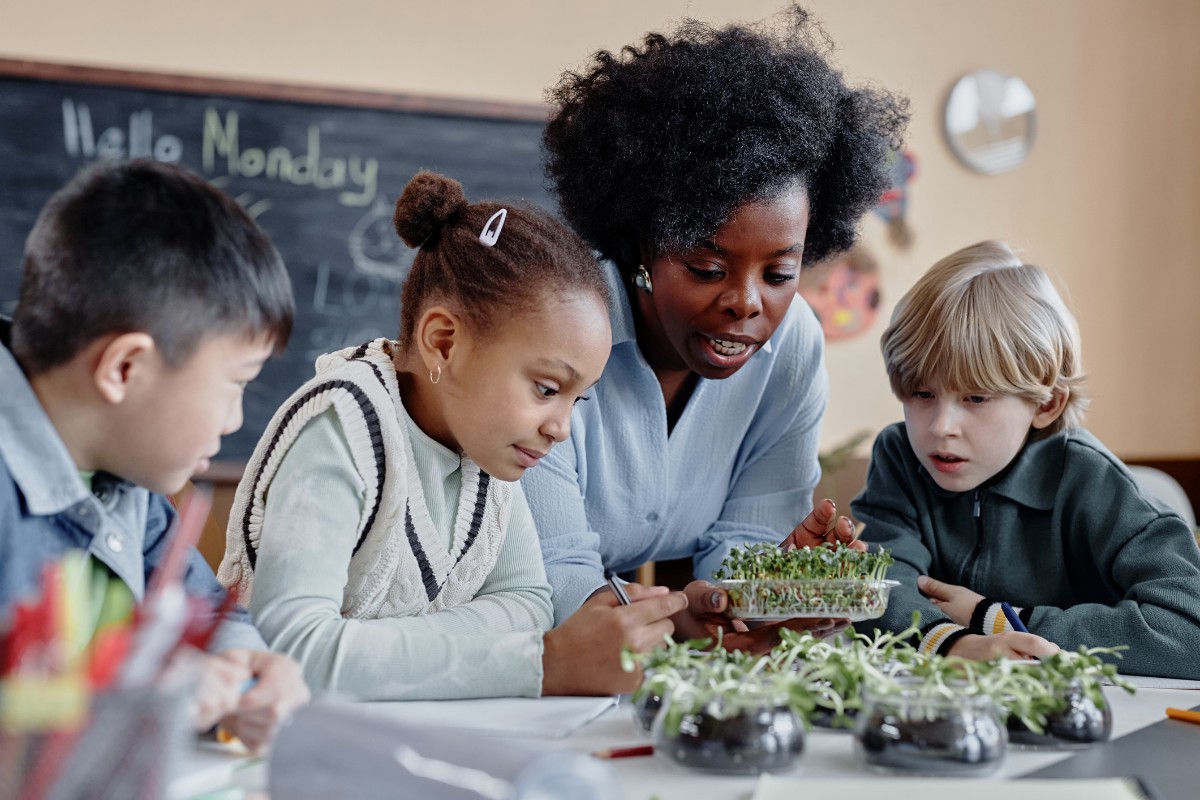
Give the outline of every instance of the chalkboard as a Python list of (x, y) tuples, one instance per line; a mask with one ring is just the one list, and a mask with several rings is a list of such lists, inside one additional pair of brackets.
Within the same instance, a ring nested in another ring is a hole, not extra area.
[(414, 253), (397, 238), (390, 221), (394, 200), (413, 174), (426, 167), (461, 180), (470, 199), (522, 199), (553, 209), (542, 175), (538, 145), (546, 111), (539, 106), (493, 104), (250, 83), (0, 60), (0, 312), (10, 314), (15, 305), (25, 238), (47, 198), (83, 166), (94, 159), (145, 156), (184, 165), (234, 196), (273, 238), (293, 279), (298, 310), (295, 331), (285, 353), (268, 364), (246, 393), (244, 428), (223, 441), (222, 461), (245, 461), (274, 410), (310, 375), (317, 355), (380, 336), (397, 335), (400, 287)]

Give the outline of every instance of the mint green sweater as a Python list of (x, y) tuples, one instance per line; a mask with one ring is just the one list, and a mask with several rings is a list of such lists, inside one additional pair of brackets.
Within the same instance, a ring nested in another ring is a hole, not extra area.
[[(534, 524), (519, 485), (514, 484), (512, 514), (499, 558), (473, 601), (428, 614), (360, 619), (344, 618), (341, 611), (349, 561), (356, 544), (357, 525), (364, 511), (365, 490), (336, 414), (330, 409), (307, 424), (287, 453), (268, 489), (250, 606), (254, 621), (271, 647), (296, 657), (311, 688), (366, 700), (445, 699), (497, 696), (539, 696), (542, 676), (542, 632), (551, 626), (552, 608)], [(408, 420), (408, 428), (424, 498), (436, 528), (449, 550), (461, 483), (460, 457), (433, 440)]]

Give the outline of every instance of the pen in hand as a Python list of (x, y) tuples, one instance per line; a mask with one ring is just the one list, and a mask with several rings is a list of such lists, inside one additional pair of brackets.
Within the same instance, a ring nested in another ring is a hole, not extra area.
[(1017, 614), (1008, 602), (1001, 602), (1000, 605), (1002, 611), (1009, 623), (1015, 631), (1025, 633), (1029, 632), (1027, 628), (1022, 622)]
[(610, 570), (606, 569), (604, 573), (607, 584), (621, 605), (629, 605), (631, 602), (625, 591), (623, 586), (614, 573)]

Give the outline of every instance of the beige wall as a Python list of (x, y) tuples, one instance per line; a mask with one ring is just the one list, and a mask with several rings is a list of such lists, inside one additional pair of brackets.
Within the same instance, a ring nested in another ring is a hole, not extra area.
[[(1200, 312), (1200, 47), (1200, 5), (1190, 0), (1008, 0), (1001, 2), (946, 0), (820, 0), (810, 3), (839, 46), (838, 60), (853, 79), (870, 79), (912, 98), (911, 146), (921, 171), (911, 188), (910, 220), (916, 239), (907, 252), (889, 244), (877, 219), (865, 222), (865, 238), (883, 264), (885, 311), (923, 269), (950, 250), (984, 237), (1003, 237), (1024, 248), (1028, 259), (1051, 269), (1067, 287), (1081, 324), (1095, 399), (1088, 426), (1122, 455), (1200, 456)], [(0, 56), (412, 93), (535, 102), (562, 69), (578, 66), (597, 47), (618, 47), (685, 14), (720, 21), (766, 17), (781, 5), (769, 0), (533, 0), (430, 2), (377, 0), (337, 3), (212, 0), (202, 5), (128, 0), (40, 3), (0, 0)], [(963, 73), (986, 65), (1023, 76), (1039, 99), (1037, 140), (1030, 161), (1018, 171), (995, 177), (977, 176), (954, 162), (940, 135), (939, 115), (948, 87)], [(899, 406), (888, 392), (876, 346), (881, 320), (864, 338), (828, 348), (833, 398), (823, 439), (830, 446), (863, 427), (877, 430), (899, 416)]]

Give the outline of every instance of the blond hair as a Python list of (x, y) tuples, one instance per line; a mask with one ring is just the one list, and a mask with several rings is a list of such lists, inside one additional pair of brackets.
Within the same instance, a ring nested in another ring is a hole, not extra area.
[(980, 391), (1021, 396), (1040, 405), (1050, 400), (1055, 389), (1067, 393), (1068, 400), (1062, 415), (1044, 430), (1034, 432), (1039, 437), (1079, 426), (1087, 406), (1078, 325), (1044, 270), (1024, 262), (1003, 242), (985, 241), (962, 249), (937, 262), (900, 300), (880, 342), (893, 393), (902, 400), (923, 386), (939, 382), (947, 391)]

